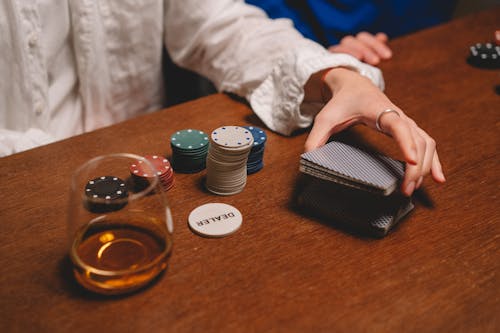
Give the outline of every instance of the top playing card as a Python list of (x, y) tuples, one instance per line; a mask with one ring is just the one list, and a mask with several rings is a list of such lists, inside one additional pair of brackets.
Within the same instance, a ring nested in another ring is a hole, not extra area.
[(404, 175), (404, 163), (385, 156), (369, 152), (340, 142), (333, 141), (313, 151), (305, 153), (301, 155), (300, 168), (301, 171), (316, 177), (371, 192), (378, 193), (384, 195), (389, 195), (397, 188), (398, 184)]

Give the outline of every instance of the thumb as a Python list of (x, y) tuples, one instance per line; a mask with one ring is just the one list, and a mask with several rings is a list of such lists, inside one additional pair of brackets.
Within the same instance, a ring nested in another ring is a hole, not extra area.
[(337, 106), (333, 98), (332, 98), (316, 116), (311, 130), (305, 144), (305, 151), (311, 151), (325, 144), (332, 135), (339, 132), (356, 123), (357, 119), (354, 117), (347, 117), (342, 107)]

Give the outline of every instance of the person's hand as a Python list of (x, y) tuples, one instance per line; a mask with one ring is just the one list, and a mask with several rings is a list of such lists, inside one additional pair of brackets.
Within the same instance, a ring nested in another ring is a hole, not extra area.
[(386, 60), (392, 58), (392, 50), (387, 46), (388, 36), (384, 33), (377, 33), (376, 35), (366, 32), (361, 32), (354, 36), (347, 36), (341, 39), (339, 44), (331, 46), (327, 49), (331, 52), (342, 53), (346, 53), (351, 55), (362, 61), (372, 65), (377, 65), (382, 60)]
[[(316, 115), (313, 126), (305, 144), (305, 151), (311, 151), (326, 143), (330, 136), (355, 124), (364, 124), (376, 130), (377, 117), (379, 117), (379, 125), (382, 132), (392, 137), (397, 143), (407, 163), (405, 174), (401, 190), (406, 195), (411, 195), (415, 189), (419, 188), (425, 175), (431, 173), (434, 180), (439, 183), (444, 183), (445, 179), (436, 149), (436, 142), (398, 107), (391, 102), (385, 94), (381, 91), (368, 79), (351, 70), (344, 68), (334, 68), (327, 72), (324, 79), (328, 95), (325, 100), (329, 100), (320, 112)], [(395, 111), (380, 113), (387, 109), (396, 110)]]

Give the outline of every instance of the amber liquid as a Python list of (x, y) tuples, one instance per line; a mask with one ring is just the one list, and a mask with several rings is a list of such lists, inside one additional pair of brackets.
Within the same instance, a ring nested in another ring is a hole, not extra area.
[(103, 294), (120, 294), (134, 291), (144, 286), (152, 280), (167, 267), (172, 247), (172, 241), (170, 235), (159, 226), (158, 221), (153, 218), (142, 215), (133, 216), (129, 215), (120, 218), (106, 219), (106, 217), (92, 221), (78, 232), (73, 244), (70, 255), (74, 265), (74, 273), (77, 281), (86, 288), (92, 291)]

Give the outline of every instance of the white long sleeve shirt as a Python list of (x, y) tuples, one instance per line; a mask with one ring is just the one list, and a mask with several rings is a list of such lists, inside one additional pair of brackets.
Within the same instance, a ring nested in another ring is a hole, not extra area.
[(324, 68), (343, 66), (357, 70), (383, 89), (383, 81), (380, 71), (344, 54), (331, 54), (317, 44), (302, 37), (288, 20), (269, 20), (263, 11), (237, 0), (43, 0), (3, 0), (0, 4), (0, 157), (115, 123), (148, 112), (160, 109), (165, 95), (161, 67), (162, 46), (165, 44), (173, 60), (180, 65), (198, 72), (212, 80), (219, 90), (231, 92), (247, 98), (255, 112), (271, 130), (287, 135), (297, 129), (309, 126), (321, 105), (307, 105), (303, 102), (304, 92), (303, 87), (310, 75)]

